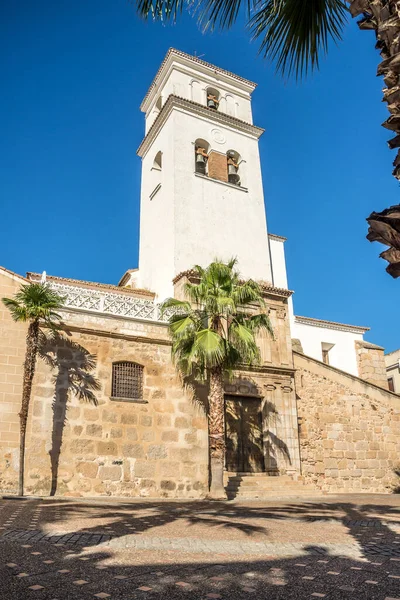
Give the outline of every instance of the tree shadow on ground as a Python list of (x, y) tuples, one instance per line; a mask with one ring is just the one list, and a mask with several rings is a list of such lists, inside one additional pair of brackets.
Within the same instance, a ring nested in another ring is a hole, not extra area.
[[(21, 597), (28, 586), (42, 585), (41, 598), (75, 599), (81, 580), (85, 596), (126, 600), (148, 596), (171, 599), (194, 598), (247, 598), (253, 594), (255, 598), (286, 599), (310, 598), (379, 600), (398, 597), (400, 570), (399, 549), (400, 536), (389, 528), (388, 522), (399, 523), (399, 506), (370, 502), (366, 503), (361, 502), (293, 502), (260, 507), (227, 503), (126, 502), (112, 505), (82, 501), (34, 501), (32, 507), (41, 505), (44, 512), (40, 530), (46, 532), (59, 513), (65, 526), (69, 521), (75, 535), (99, 531), (102, 519), (113, 525), (114, 541), (110, 546), (77, 546), (76, 539), (62, 546), (47, 541), (11, 543), (7, 544), (7, 557), (15, 566), (4, 570), (5, 576), (0, 578), (4, 597)], [(305, 543), (292, 551), (292, 557), (256, 556), (248, 550), (246, 556), (239, 554), (240, 542), (236, 553), (227, 547), (218, 552), (200, 552), (188, 544), (185, 549), (147, 545), (149, 549), (141, 550), (118, 539), (123, 537), (146, 539), (152, 529), (159, 540), (158, 528), (166, 524), (174, 524), (178, 527), (172, 539), (184, 540), (190, 537), (189, 523), (207, 525), (202, 535), (208, 540), (215, 540), (220, 534), (220, 523), (231, 521), (230, 526), (237, 520), (239, 529), (249, 522), (262, 520), (265, 528), (274, 520), (291, 527), (297, 523), (311, 520), (317, 524), (323, 521), (333, 521), (343, 525), (357, 543), (348, 554), (344, 543), (337, 550), (328, 548), (322, 543)], [(379, 545), (373, 542), (379, 532), (385, 541)], [(27, 577), (16, 578), (22, 569), (28, 573)], [(135, 524), (135, 531), (127, 533), (129, 523)], [(46, 566), (47, 553), (55, 563)], [(78, 525), (81, 517), (89, 527)], [(43, 554), (33, 556), (38, 551)]]
[(50, 496), (54, 496), (57, 491), (59, 461), (63, 437), (63, 432), (67, 417), (68, 400), (71, 394), (82, 400), (97, 405), (97, 400), (94, 393), (100, 389), (100, 385), (93, 373), (96, 366), (96, 356), (92, 355), (81, 345), (67, 337), (58, 333), (52, 333), (42, 336), (39, 351), (41, 357), (50, 368), (58, 371), (54, 377), (54, 385), (55, 389), (52, 407), (53, 415), (52, 438), (52, 444), (49, 452), (51, 464), (51, 485)]

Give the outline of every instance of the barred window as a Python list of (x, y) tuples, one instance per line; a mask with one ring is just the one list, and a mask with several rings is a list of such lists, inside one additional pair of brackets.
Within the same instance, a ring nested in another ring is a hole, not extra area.
[(142, 400), (143, 398), (143, 366), (133, 362), (123, 361), (112, 364), (112, 397), (117, 398), (122, 398)]

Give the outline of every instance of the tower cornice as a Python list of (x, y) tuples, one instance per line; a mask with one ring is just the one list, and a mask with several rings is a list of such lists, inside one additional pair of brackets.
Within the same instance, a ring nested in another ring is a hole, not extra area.
[(203, 116), (213, 122), (225, 125), (229, 127), (233, 127), (240, 132), (245, 133), (257, 139), (261, 136), (265, 129), (263, 129), (237, 118), (215, 110), (203, 105), (187, 99), (174, 95), (170, 95), (164, 105), (159, 114), (138, 148), (137, 153), (140, 157), (144, 156), (162, 127), (171, 113), (173, 109), (183, 109), (184, 111), (197, 116)]
[(140, 107), (143, 112), (147, 111), (149, 102), (153, 92), (159, 85), (165, 73), (174, 61), (192, 68), (194, 67), (199, 70), (203, 70), (207, 74), (217, 75), (230, 83), (234, 83), (244, 88), (248, 94), (255, 90), (257, 84), (239, 76), (231, 72), (204, 61), (197, 57), (185, 53), (174, 48), (170, 48), (167, 53), (156, 74), (151, 84), (147, 93), (142, 102)]

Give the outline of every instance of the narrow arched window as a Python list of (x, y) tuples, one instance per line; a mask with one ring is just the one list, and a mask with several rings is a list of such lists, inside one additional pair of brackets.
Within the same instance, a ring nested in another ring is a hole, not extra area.
[(112, 397), (122, 399), (143, 400), (143, 366), (133, 362), (125, 361), (121, 361), (112, 364)]
[(160, 150), (156, 155), (154, 159), (153, 165), (153, 169), (160, 171), (162, 170), (162, 153)]
[(240, 186), (241, 185), (240, 174), (239, 172), (241, 159), (239, 154), (234, 150), (228, 150), (227, 155), (228, 179), (230, 183)]
[(207, 175), (207, 164), (210, 145), (206, 140), (202, 139), (197, 139), (195, 142), (195, 172), (200, 174)]
[(207, 103), (207, 107), (212, 109), (214, 110), (218, 110), (220, 99), (220, 93), (214, 88), (209, 87), (206, 91)]

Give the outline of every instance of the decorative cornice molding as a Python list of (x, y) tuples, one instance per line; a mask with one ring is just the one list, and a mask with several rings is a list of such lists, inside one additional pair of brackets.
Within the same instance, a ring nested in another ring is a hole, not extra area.
[(213, 74), (217, 73), (222, 74), (228, 77), (245, 84), (254, 90), (257, 86), (257, 84), (240, 76), (202, 60), (197, 57), (188, 54), (170, 47), (160, 66), (139, 108), (143, 110), (148, 99), (157, 85), (167, 63), (171, 57), (182, 58), (193, 63), (196, 65), (200, 65), (213, 71)]
[(282, 236), (270, 233), (268, 233), (268, 235), (269, 239), (281, 242), (283, 242), (287, 241), (287, 238)]
[(264, 131), (263, 129), (237, 118), (215, 110), (203, 105), (187, 99), (171, 94), (168, 98), (154, 122), (138, 148), (137, 153), (140, 157), (143, 157), (151, 145), (158, 133), (165, 123), (174, 108), (183, 109), (192, 114), (197, 115), (204, 116), (217, 123), (233, 127), (258, 139)]
[(335, 322), (313, 318), (295, 315), (295, 323), (302, 324), (330, 329), (338, 330), (357, 333), (364, 333), (370, 330), (370, 327), (365, 327)]
[[(283, 297), (290, 297), (294, 292), (288, 289), (278, 288), (268, 284), (259, 282), (261, 288), (264, 293), (268, 295)], [(192, 269), (181, 272), (176, 275), (172, 281), (174, 285), (181, 279), (185, 277), (191, 278), (190, 277), (198, 279), (198, 275), (196, 271)]]

